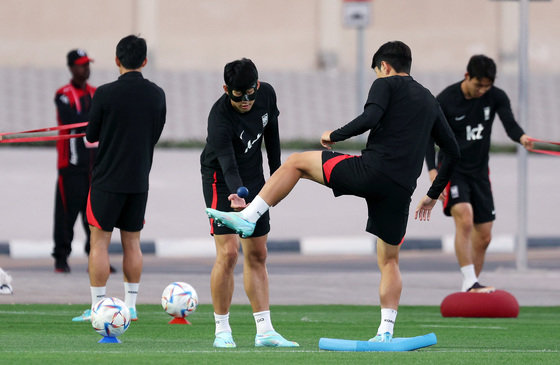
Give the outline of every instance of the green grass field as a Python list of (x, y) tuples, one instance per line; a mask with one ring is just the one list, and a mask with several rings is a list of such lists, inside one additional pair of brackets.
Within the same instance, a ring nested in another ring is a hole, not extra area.
[(230, 321), (238, 348), (217, 350), (212, 347), (214, 327), (211, 305), (201, 305), (189, 319), (193, 325), (168, 325), (170, 318), (158, 305), (138, 305), (139, 321), (133, 322), (125, 334), (120, 337), (122, 344), (97, 344), (100, 337), (88, 323), (72, 323), (71, 318), (83, 310), (85, 306), (69, 305), (0, 305), (0, 364), (90, 363), (119, 364), (166, 364), (170, 363), (205, 364), (345, 364), (369, 363), (394, 364), (560, 364), (560, 307), (522, 307), (518, 318), (507, 319), (471, 318), (442, 318), (437, 306), (401, 306), (397, 320), (395, 337), (410, 337), (434, 332), (439, 340), (437, 345), (411, 352), (332, 352), (320, 350), (317, 345), (320, 337), (366, 340), (375, 334), (379, 321), (379, 308), (371, 306), (334, 306), (316, 305), (271, 307), (274, 328), (289, 339), (299, 342), (300, 347), (293, 349), (254, 348), (255, 325), (249, 306), (232, 306)]

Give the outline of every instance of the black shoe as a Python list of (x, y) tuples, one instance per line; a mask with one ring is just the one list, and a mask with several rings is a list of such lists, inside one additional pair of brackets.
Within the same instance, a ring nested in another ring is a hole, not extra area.
[(491, 293), (495, 291), (496, 290), (494, 287), (488, 286), (484, 286), (480, 284), (477, 282), (475, 282), (467, 291), (467, 292), (472, 293)]
[(54, 268), (55, 273), (70, 273), (71, 271), (66, 259), (56, 259), (55, 262), (55, 270)]

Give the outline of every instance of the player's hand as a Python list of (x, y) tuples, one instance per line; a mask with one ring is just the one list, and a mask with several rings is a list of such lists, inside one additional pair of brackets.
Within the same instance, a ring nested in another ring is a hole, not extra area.
[(230, 202), (232, 210), (233, 208), (235, 211), (239, 211), (243, 209), (248, 205), (245, 201), (245, 199), (241, 198), (236, 194), (231, 194), (227, 197)]
[(431, 212), (432, 208), (436, 205), (437, 200), (431, 198), (427, 196), (424, 196), (419, 203), (416, 209), (415, 214), (415, 220), (425, 221), (429, 221), (430, 220)]
[(330, 140), (330, 134), (333, 132), (329, 130), (327, 131), (326, 131), (322, 134), (320, 142), (322, 146), (330, 150), (335, 143)]
[(530, 137), (525, 134), (523, 134), (520, 138), (520, 143), (527, 149), (532, 149), (534, 148), (534, 144)]

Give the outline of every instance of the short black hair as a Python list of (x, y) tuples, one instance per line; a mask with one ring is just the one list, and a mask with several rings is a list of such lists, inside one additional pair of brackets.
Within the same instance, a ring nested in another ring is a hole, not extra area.
[(389, 64), (398, 72), (410, 73), (412, 61), (411, 49), (404, 43), (400, 41), (393, 41), (383, 44), (374, 55), (372, 61), (372, 70), (376, 67), (381, 68), (381, 61), (385, 61)]
[(128, 69), (137, 69), (141, 67), (143, 62), (146, 58), (147, 52), (147, 47), (145, 39), (139, 37), (135, 35), (130, 35), (125, 37), (120, 40), (116, 47), (116, 56), (119, 60), (122, 66)]
[(258, 80), (258, 72), (256, 66), (250, 59), (242, 58), (242, 59), (233, 61), (225, 65), (224, 70), (224, 81), (228, 88), (234, 90), (243, 91), (255, 86)]
[(469, 77), (481, 79), (486, 78), (494, 82), (496, 76), (497, 70), (495, 62), (490, 58), (484, 55), (473, 55), (470, 59), (467, 66), (467, 70)]

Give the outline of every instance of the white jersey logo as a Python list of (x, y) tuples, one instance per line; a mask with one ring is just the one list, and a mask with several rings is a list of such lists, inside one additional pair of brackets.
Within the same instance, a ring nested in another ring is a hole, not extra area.
[[(262, 135), (263, 134), (259, 133), (254, 140), (248, 140), (247, 142), (247, 146), (244, 152), (245, 153), (247, 153), (253, 146), (261, 137)], [(244, 132), (243, 130), (239, 137), (243, 142), (243, 136)]]
[(481, 140), (483, 139), (482, 132), (484, 128), (482, 124), (479, 123), (477, 127), (473, 128), (470, 127), (472, 126), (466, 126), (466, 140), (469, 141), (477, 140)]
[(486, 122), (487, 121), (490, 119), (490, 106), (486, 106), (486, 108), (485, 106), (483, 110), (484, 114), (484, 118)]
[(261, 117), (262, 121), (263, 129), (268, 123), (268, 115), (267, 113), (265, 114)]
[(457, 116), (453, 119), (455, 119), (455, 121), (460, 121), (464, 119), (465, 119), (466, 115), (460, 115), (462, 116)]

